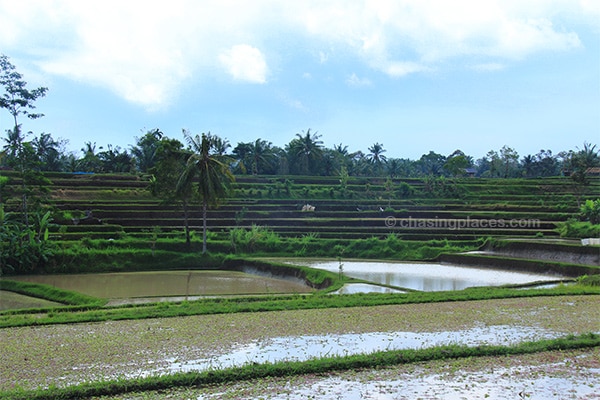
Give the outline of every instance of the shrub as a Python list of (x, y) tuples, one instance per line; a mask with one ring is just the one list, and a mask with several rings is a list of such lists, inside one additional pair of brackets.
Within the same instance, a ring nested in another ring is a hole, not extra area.
[(568, 221), (561, 223), (557, 223), (557, 230), (561, 237), (572, 238), (579, 238), (600, 237), (600, 224), (593, 224), (587, 221), (584, 222), (578, 221), (575, 219), (569, 219)]
[(588, 221), (593, 224), (600, 224), (600, 199), (592, 200), (587, 199), (580, 209), (580, 215), (583, 221)]

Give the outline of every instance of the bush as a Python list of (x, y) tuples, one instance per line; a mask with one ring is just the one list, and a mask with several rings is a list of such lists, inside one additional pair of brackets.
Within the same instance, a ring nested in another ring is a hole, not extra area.
[(580, 215), (583, 221), (588, 221), (592, 224), (600, 224), (600, 199), (592, 200), (587, 199), (580, 209)]
[(593, 224), (587, 221), (584, 222), (578, 221), (575, 219), (570, 219), (567, 221), (562, 223), (558, 223), (556, 229), (559, 233), (561, 237), (570, 238), (581, 238), (600, 237), (600, 224)]

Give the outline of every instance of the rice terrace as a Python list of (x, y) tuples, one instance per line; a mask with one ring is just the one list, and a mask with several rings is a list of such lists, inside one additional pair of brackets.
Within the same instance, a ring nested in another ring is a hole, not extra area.
[(327, 148), (316, 131), (299, 132), (282, 149), (263, 139), (232, 145), (218, 134), (183, 132), (184, 143), (156, 129), (145, 132), (128, 151), (109, 144), (105, 150), (88, 141), (79, 156), (64, 150), (66, 144), (45, 133), (33, 138), (20, 128), (25, 116), (36, 120), (33, 103), (46, 95), (47, 88), (30, 89), (5, 55), (0, 56), (0, 82), (5, 89), (0, 104), (15, 120), (0, 154), (0, 399), (432, 399), (571, 399), (600, 399), (600, 152), (592, 142), (554, 154), (548, 150), (522, 157), (508, 144), (476, 160), (459, 149), (446, 156), (430, 150), (416, 160), (388, 157), (378, 141), (365, 151), (350, 152), (345, 144)]
[[(185, 207), (181, 200), (160, 198), (152, 190), (158, 174), (44, 172), (44, 190), (35, 189), (39, 210), (32, 214), (31, 243), (41, 247), (39, 258), (22, 261), (3, 246), (0, 334), (3, 349), (0, 373), (0, 398), (307, 398), (464, 398), (595, 398), (600, 388), (600, 316), (598, 312), (599, 246), (582, 246), (581, 237), (597, 237), (599, 225), (579, 220), (587, 207), (597, 207), (600, 184), (595, 176), (582, 186), (569, 177), (519, 178), (410, 178), (369, 176), (237, 175), (219, 205), (206, 207), (207, 251), (202, 252), (203, 205), (192, 198)], [(24, 177), (15, 170), (2, 172), (7, 182), (3, 188), (5, 238), (22, 213), (20, 191)]]

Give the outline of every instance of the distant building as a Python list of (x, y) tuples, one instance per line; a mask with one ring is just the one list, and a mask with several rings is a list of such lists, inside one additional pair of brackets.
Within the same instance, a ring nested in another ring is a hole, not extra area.
[(600, 167), (591, 167), (593, 168), (588, 168), (585, 172), (586, 175), (589, 176), (600, 176)]
[(477, 170), (474, 168), (465, 168), (465, 172), (466, 176), (471, 177), (475, 177)]

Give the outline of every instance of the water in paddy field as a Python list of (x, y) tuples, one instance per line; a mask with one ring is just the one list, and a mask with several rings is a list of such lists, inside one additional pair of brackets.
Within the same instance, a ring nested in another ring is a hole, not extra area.
[[(460, 290), (471, 287), (484, 286), (498, 286), (512, 284), (525, 284), (533, 282), (547, 282), (559, 280), (561, 276), (510, 271), (496, 269), (468, 267), (430, 263), (418, 263), (371, 261), (342, 261), (342, 269), (344, 274), (349, 277), (365, 280), (375, 284), (395, 286), (395, 287), (423, 291), (435, 291)], [(339, 272), (340, 261), (333, 261), (303, 260), (299, 259), (287, 261), (333, 272)], [(380, 288), (373, 290), (361, 287), (359, 291), (385, 291)], [(354, 288), (350, 287), (345, 293), (352, 293)]]
[(232, 367), (246, 364), (285, 361), (304, 361), (316, 358), (365, 354), (382, 351), (409, 349), (419, 349), (442, 345), (459, 344), (472, 346), (479, 345), (507, 345), (524, 341), (555, 337), (558, 334), (543, 329), (527, 327), (518, 327), (501, 325), (481, 327), (460, 331), (426, 332), (375, 332), (284, 337), (272, 338), (261, 341), (255, 341), (232, 348), (224, 354), (208, 359), (182, 361), (172, 360), (167, 372), (183, 372)]
[(233, 271), (161, 271), (87, 274), (14, 276), (9, 279), (46, 284), (68, 290), (72, 290), (92, 296), (109, 299), (124, 298), (153, 298), (174, 296), (185, 300), (185, 296), (209, 296), (247, 294), (298, 293), (312, 292), (312, 289), (302, 283), (284, 279), (279, 279)]

